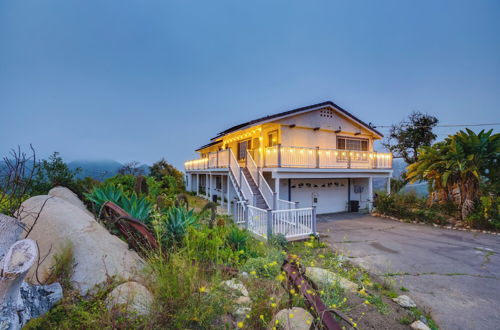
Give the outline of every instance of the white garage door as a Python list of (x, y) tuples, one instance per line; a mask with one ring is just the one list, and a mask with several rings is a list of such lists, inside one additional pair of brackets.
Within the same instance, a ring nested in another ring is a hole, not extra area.
[[(293, 179), (291, 182), (290, 192), (291, 190), (291, 200), (299, 202), (299, 207), (309, 207), (312, 205), (316, 205), (317, 214), (331, 213), (336, 212), (342, 212), (347, 210), (348, 192), (348, 186), (347, 179)], [(315, 197), (317, 202), (313, 204)]]

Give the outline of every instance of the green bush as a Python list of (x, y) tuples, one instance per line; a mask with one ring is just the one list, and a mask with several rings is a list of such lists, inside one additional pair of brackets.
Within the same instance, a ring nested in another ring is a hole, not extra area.
[(193, 226), (195, 227), (199, 225), (199, 217), (195, 214), (193, 210), (188, 210), (183, 207), (171, 207), (170, 209), (163, 211), (163, 213), (156, 216), (155, 220), (153, 221), (153, 225), (155, 232), (164, 246), (171, 248), (172, 247), (179, 246), (187, 233), (189, 227)]
[(443, 215), (443, 208), (439, 205), (433, 205), (429, 207), (426, 203), (426, 200), (417, 196), (415, 192), (409, 192), (407, 193), (401, 193), (388, 195), (384, 193), (382, 193), (376, 197), (375, 210), (378, 212), (388, 216), (392, 216), (400, 219), (430, 223), (436, 223), (441, 224), (445, 223), (446, 218)]
[(246, 262), (241, 269), (253, 275), (261, 277), (274, 278), (281, 273), (281, 266), (283, 262), (284, 258), (282, 254), (277, 251), (272, 251), (267, 255), (262, 257), (250, 258)]

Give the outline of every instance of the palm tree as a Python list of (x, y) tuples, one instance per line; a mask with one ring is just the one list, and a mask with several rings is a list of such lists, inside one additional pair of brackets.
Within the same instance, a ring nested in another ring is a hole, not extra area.
[(430, 147), (421, 148), (418, 161), (408, 167), (408, 179), (412, 182), (423, 180), (429, 182), (430, 190), (438, 192), (441, 201), (448, 198), (453, 188), (458, 186), (460, 193), (460, 201), (459, 205), (462, 211), (462, 218), (466, 218), (481, 195), (480, 185), (484, 183), (491, 184), (498, 182), (499, 178), (500, 154), (500, 134), (492, 134), (492, 130), (485, 132), (484, 130), (477, 134), (467, 129), (447, 138), (442, 142), (437, 143)]

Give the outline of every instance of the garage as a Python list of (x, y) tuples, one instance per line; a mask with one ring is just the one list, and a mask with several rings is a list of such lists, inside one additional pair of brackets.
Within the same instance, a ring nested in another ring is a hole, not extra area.
[(291, 200), (299, 202), (299, 207), (309, 207), (314, 204), (316, 207), (317, 214), (331, 213), (338, 212), (342, 212), (347, 210), (348, 196), (348, 179), (292, 179), (290, 183), (290, 188)]

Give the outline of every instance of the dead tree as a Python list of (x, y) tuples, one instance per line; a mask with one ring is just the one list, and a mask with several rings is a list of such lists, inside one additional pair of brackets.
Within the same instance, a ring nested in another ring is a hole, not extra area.
[(30, 154), (23, 152), (19, 146), (17, 149), (12, 149), (9, 155), (3, 158), (3, 164), (0, 164), (0, 213), (5, 213), (14, 217), (18, 211), (19, 213), (20, 206), (23, 201), (23, 197), (27, 194), (32, 184), (32, 182), (39, 168), (34, 148), (30, 144)]
[(21, 285), (28, 271), (36, 262), (38, 255), (38, 251), (36, 243), (30, 239), (23, 239), (13, 244), (7, 252), (3, 260), (0, 270), (0, 306), (9, 305), (15, 308), (22, 305), (20, 294)]

